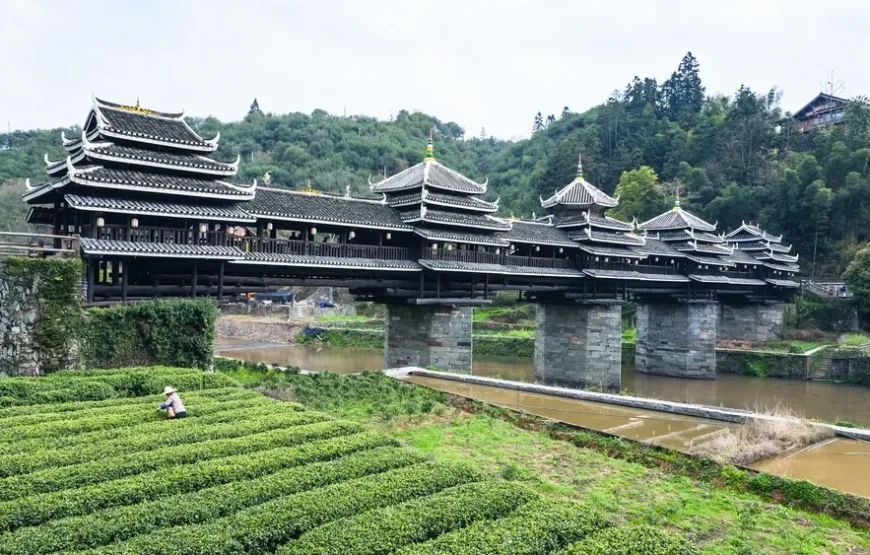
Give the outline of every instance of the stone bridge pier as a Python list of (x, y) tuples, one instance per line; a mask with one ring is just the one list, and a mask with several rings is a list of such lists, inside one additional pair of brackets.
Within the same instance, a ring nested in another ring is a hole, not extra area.
[(640, 301), (637, 310), (636, 372), (675, 377), (701, 379), (714, 379), (716, 367), (716, 341), (717, 303), (709, 301), (668, 302), (654, 302)]
[(782, 338), (785, 307), (785, 303), (779, 302), (768, 302), (753, 304), (720, 304), (718, 308), (717, 333), (718, 338), (724, 340), (742, 340), (754, 342), (763, 342), (776, 340)]
[(457, 373), (470, 374), (472, 370), (472, 307), (456, 307), (445, 305), (419, 306), (412, 305), (390, 304), (387, 309), (385, 336), (385, 368), (393, 368), (405, 366), (434, 367), (440, 370)]
[(571, 304), (539, 303), (537, 309), (534, 356), (534, 377), (537, 382), (575, 388), (598, 388), (602, 390), (617, 391), (621, 389), (621, 327), (622, 305), (615, 301), (599, 301)]

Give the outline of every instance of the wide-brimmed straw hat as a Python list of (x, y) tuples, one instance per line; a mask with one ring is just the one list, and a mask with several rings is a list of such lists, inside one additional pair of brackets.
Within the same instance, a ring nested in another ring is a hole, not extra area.
[(174, 388), (170, 386), (166, 386), (164, 389), (164, 395), (168, 395), (176, 392), (178, 391)]

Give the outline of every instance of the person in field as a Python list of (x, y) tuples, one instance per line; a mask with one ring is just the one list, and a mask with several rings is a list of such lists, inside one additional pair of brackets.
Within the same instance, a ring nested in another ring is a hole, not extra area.
[(186, 418), (186, 409), (180, 397), (177, 393), (177, 390), (170, 386), (166, 386), (164, 390), (164, 394), (166, 397), (166, 401), (161, 405), (159, 410), (166, 410), (168, 418)]

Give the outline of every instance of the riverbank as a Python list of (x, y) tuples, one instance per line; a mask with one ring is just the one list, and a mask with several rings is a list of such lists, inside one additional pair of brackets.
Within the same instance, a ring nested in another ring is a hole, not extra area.
[[(439, 460), (468, 462), (476, 468), (496, 474), (509, 481), (522, 484), (549, 498), (582, 500), (611, 516), (619, 526), (644, 524), (683, 535), (703, 553), (815, 553), (854, 554), (856, 549), (870, 549), (870, 535), (866, 530), (851, 527), (845, 519), (796, 508), (797, 499), (779, 496), (779, 491), (817, 493), (824, 491), (802, 482), (779, 481), (773, 477), (753, 481), (760, 487), (767, 483), (767, 492), (746, 490), (740, 471), (724, 469), (716, 470), (663, 448), (636, 449), (629, 443), (560, 426), (536, 418), (525, 423), (492, 406), (463, 402), (433, 391), (439, 397), (425, 397), (381, 384), (384, 375), (344, 376), (325, 374), (315, 377), (259, 373), (242, 370), (230, 371), (229, 375), (317, 409), (360, 422), (397, 438)], [(789, 489), (785, 486), (792, 483), (802, 486)]]
[[(776, 341), (751, 348), (737, 342), (724, 342), (717, 350), (717, 373), (759, 377), (838, 382), (870, 386), (870, 360), (858, 346), (847, 342), (841, 347), (827, 346), (818, 342), (806, 341)], [(325, 347), (339, 347), (382, 348), (384, 343), (383, 320), (366, 316), (339, 316), (327, 316), (316, 320), (281, 320), (248, 316), (222, 316), (217, 323), (217, 337), (252, 341), (294, 344), (315, 344)], [(523, 327), (503, 328), (514, 325), (497, 322), (475, 322), (474, 351), (476, 355), (530, 359), (534, 356), (534, 330)], [(634, 365), (634, 328), (623, 331), (622, 365)], [(854, 342), (864, 336), (846, 336), (847, 340)]]

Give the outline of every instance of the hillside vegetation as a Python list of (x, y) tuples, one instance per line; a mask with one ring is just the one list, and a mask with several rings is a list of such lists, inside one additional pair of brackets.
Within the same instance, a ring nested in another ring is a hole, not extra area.
[[(537, 199), (572, 180), (578, 151), (583, 153), (586, 178), (608, 192), (621, 194), (622, 204), (615, 215), (642, 220), (670, 206), (679, 187), (686, 206), (727, 231), (750, 219), (793, 242), (811, 266), (815, 254), (817, 274), (839, 274), (870, 233), (862, 223), (870, 216), (870, 103), (865, 97), (854, 98), (847, 108), (844, 125), (804, 135), (780, 105), (780, 90), (756, 91), (740, 85), (733, 95), (706, 95), (698, 61), (689, 52), (667, 80), (636, 76), (597, 106), (581, 112), (572, 111), (570, 93), (561, 115), (530, 115), (532, 138), (510, 143), (426, 114), (401, 111), (388, 122), (361, 115), (342, 117), (323, 112), (280, 114), (264, 112), (256, 101), (249, 107), (240, 107), (241, 122), (221, 122), (214, 118), (190, 118), (190, 124), (208, 138), (220, 131), (222, 139), (218, 157), (227, 160), (243, 157), (238, 179), (248, 182), (269, 172), (276, 187), (303, 188), (308, 182), (323, 191), (343, 191), (348, 183), (356, 194), (367, 194), (367, 179), (395, 173), (421, 160), (429, 127), (436, 128), (436, 156), (448, 165), (480, 181), (489, 178), (491, 200), (501, 196), (502, 213), (529, 216), (542, 211)], [(63, 156), (59, 129), (15, 132), (0, 137), (0, 193), (0, 229), (21, 227), (25, 208), (16, 202), (25, 178), (43, 179), (43, 152), (55, 160)], [(72, 127), (66, 133), (76, 135), (81, 129)]]

